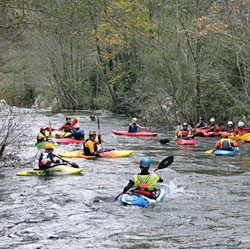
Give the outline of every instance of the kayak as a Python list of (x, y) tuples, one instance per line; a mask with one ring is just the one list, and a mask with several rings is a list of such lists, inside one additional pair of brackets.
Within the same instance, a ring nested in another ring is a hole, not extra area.
[(216, 149), (213, 153), (214, 155), (221, 156), (228, 156), (236, 154), (238, 151), (239, 153), (239, 149), (238, 147), (234, 147), (233, 150), (224, 150)]
[(250, 138), (246, 139), (243, 141), (246, 143), (250, 143)]
[(164, 201), (166, 198), (170, 193), (170, 187), (165, 184), (159, 184), (159, 183), (155, 185), (160, 188), (160, 190), (158, 194), (156, 199), (153, 199), (140, 194), (134, 193), (132, 192), (123, 194), (120, 200), (123, 204), (128, 205), (140, 206), (144, 207), (150, 204)]
[(46, 141), (39, 143), (35, 143), (28, 145), (31, 147), (36, 147), (41, 148), (45, 146), (43, 145), (50, 144), (48, 143), (55, 145), (53, 146), (58, 146), (58, 144), (54, 142), (50, 141), (52, 142)]
[(18, 176), (54, 176), (71, 175), (76, 175), (82, 172), (83, 170), (84, 169), (75, 168), (68, 165), (58, 165), (45, 170), (35, 169), (31, 169), (20, 171), (15, 174)]
[(157, 136), (158, 133), (148, 132), (140, 131), (142, 132), (132, 132), (122, 131), (112, 130), (113, 133), (117, 135), (124, 136), (134, 136), (132, 137), (139, 136), (146, 137), (153, 136)]
[(195, 139), (187, 139), (179, 138), (181, 139), (177, 139), (176, 142), (177, 145), (195, 145)]
[[(100, 157), (107, 158), (118, 158), (127, 157), (133, 154), (133, 150), (108, 150), (100, 153)], [(82, 150), (75, 150), (77, 151), (65, 152), (58, 153), (58, 155), (63, 157), (78, 158), (92, 159), (96, 159), (98, 157), (94, 156), (88, 156), (84, 155)]]
[(79, 140), (71, 138), (62, 138), (58, 139), (54, 139), (55, 142), (59, 144), (65, 144), (65, 145), (73, 143), (83, 143), (86, 141), (84, 140)]
[(221, 134), (220, 130), (219, 132), (212, 132), (206, 129), (203, 129), (195, 128), (194, 131), (196, 135), (196, 136), (211, 137), (216, 136), (220, 136)]
[(69, 132), (59, 132), (55, 134), (55, 137), (59, 138), (72, 134)]

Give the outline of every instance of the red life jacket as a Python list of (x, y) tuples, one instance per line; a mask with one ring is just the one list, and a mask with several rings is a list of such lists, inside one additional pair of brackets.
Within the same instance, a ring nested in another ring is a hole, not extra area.
[(188, 130), (182, 130), (181, 133), (182, 137), (187, 137), (189, 132)]

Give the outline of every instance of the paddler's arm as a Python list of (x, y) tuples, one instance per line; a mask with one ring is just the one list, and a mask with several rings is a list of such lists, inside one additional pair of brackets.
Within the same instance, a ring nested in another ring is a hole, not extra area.
[(123, 192), (124, 193), (125, 193), (131, 188), (134, 186), (134, 182), (131, 180), (129, 180), (129, 184), (128, 182), (127, 186), (124, 187)]

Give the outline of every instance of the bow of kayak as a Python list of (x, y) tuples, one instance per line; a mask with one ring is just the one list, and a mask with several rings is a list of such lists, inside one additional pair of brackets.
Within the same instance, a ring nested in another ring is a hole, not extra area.
[(142, 132), (132, 132), (122, 131), (112, 130), (112, 131), (115, 135), (126, 136), (132, 136), (134, 137), (137, 136), (135, 137), (139, 136), (146, 137), (153, 136), (157, 136), (158, 133), (148, 132), (140, 131)]
[(77, 175), (83, 171), (83, 169), (75, 168), (68, 165), (59, 165), (46, 169), (47, 170), (33, 169), (23, 170), (16, 173), (17, 176), (54, 176), (71, 175)]
[(160, 202), (165, 200), (168, 195), (169, 197), (170, 191), (170, 189), (168, 185), (164, 184), (159, 184), (159, 182), (156, 186), (160, 188), (160, 190), (156, 198), (157, 199), (150, 198), (140, 194), (132, 193), (127, 193), (122, 195), (120, 199), (121, 202), (126, 205), (142, 206), (143, 207), (147, 206), (150, 204)]
[[(127, 157), (133, 154), (133, 150), (111, 150), (109, 151), (104, 151), (100, 153), (100, 157), (107, 158), (120, 158)], [(80, 158), (91, 159), (95, 159), (98, 157), (94, 156), (88, 156), (84, 155), (82, 150), (75, 150), (77, 151), (65, 152), (58, 153), (59, 156), (71, 158)]]

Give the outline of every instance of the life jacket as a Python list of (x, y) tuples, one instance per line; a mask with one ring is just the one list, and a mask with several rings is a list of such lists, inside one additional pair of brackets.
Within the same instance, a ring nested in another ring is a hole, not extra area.
[(46, 134), (44, 134), (40, 132), (39, 133), (37, 137), (37, 143), (40, 143), (47, 140)]
[(91, 139), (87, 139), (83, 146), (84, 154), (84, 155), (88, 156), (92, 156), (93, 154), (92, 152), (91, 154), (89, 147), (84, 146), (87, 145), (89, 140), (90, 141), (93, 143), (94, 148), (94, 152), (97, 151), (98, 148), (96, 142), (92, 141)]
[(209, 127), (209, 128), (211, 132), (219, 132), (220, 128), (217, 124), (214, 124)]
[(191, 133), (187, 130), (182, 130), (179, 132), (181, 132), (180, 136), (183, 137), (187, 137), (191, 134), (188, 133)]
[(196, 127), (196, 128), (200, 128), (201, 129), (207, 127), (207, 124), (203, 121), (199, 123), (198, 123)]
[(39, 168), (47, 168), (51, 167), (52, 163), (53, 160), (51, 159), (52, 160), (45, 165), (43, 164), (42, 160), (45, 155), (43, 154), (45, 153), (41, 153), (39, 158), (38, 163)]
[(140, 184), (139, 184), (138, 188), (134, 189), (133, 192), (139, 194), (149, 197), (152, 197), (152, 191), (151, 193), (148, 189), (147, 183), (150, 179), (151, 175), (149, 174), (147, 178), (145, 178), (147, 179), (143, 181), (139, 175), (138, 174), (138, 179), (140, 182)]
[[(153, 192), (155, 188), (155, 186), (160, 179), (160, 177), (155, 173), (147, 175), (134, 175), (130, 180), (134, 182), (134, 187), (136, 192), (142, 194), (146, 196), (153, 197), (152, 191)], [(143, 189), (140, 189), (140, 185), (141, 187)], [(146, 186), (144, 185), (146, 183)], [(143, 184), (140, 183), (145, 183)]]
[(221, 139), (221, 144), (219, 148), (221, 150), (232, 150), (232, 146), (229, 139)]
[(130, 125), (129, 128), (128, 132), (134, 133), (132, 132), (137, 132), (137, 130), (139, 126), (136, 122), (135, 124)]
[(233, 126), (231, 127), (228, 126), (227, 129), (228, 134), (229, 133), (233, 133), (234, 131), (234, 127)]
[(72, 132), (72, 130), (71, 123), (65, 123), (64, 132)]

